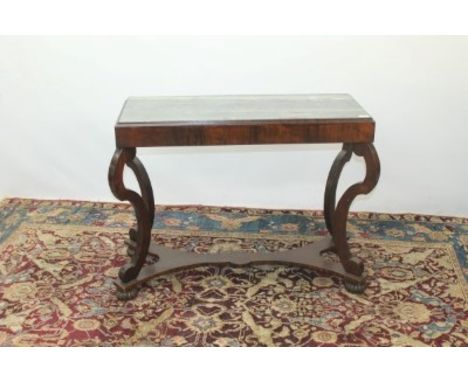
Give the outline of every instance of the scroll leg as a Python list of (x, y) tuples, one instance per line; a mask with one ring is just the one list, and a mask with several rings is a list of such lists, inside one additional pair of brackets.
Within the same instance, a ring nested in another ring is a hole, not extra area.
[(352, 155), (352, 146), (348, 144), (344, 144), (342, 149), (335, 159), (331, 168), (327, 179), (326, 186), (324, 202), (324, 214), (326, 226), (331, 236), (333, 236), (332, 225), (332, 221), (333, 215), (335, 211), (336, 201), (336, 192), (338, 183), (342, 170), (345, 165), (350, 159)]
[[(151, 230), (154, 218), (154, 199), (151, 184), (143, 165), (136, 156), (136, 148), (117, 148), (113, 156), (109, 169), (108, 180), (112, 192), (117, 199), (129, 201), (132, 205), (135, 211), (137, 223), (137, 228), (130, 230), (129, 234), (131, 240), (135, 242), (134, 249), (128, 250), (131, 257), (130, 262), (122, 267), (119, 272), (119, 277), (121, 281), (125, 283), (137, 278), (138, 275), (145, 262), (151, 238)], [(125, 164), (132, 169), (138, 181), (141, 195), (132, 190), (127, 189), (123, 182), (123, 173)], [(134, 297), (135, 293), (127, 293), (125, 296), (121, 295), (122, 298), (129, 298)]]
[[(357, 144), (345, 144), (342, 151), (337, 156), (330, 172), (325, 193), (325, 218), (328, 229), (333, 237), (336, 251), (346, 272), (359, 276), (363, 275), (364, 267), (362, 261), (356, 257), (351, 255), (346, 235), (346, 231), (349, 209), (356, 196), (360, 194), (367, 194), (374, 188), (378, 181), (380, 174), (380, 164), (378, 156), (373, 144), (369, 143), (361, 143)], [(349, 160), (353, 153), (364, 158), (366, 166), (366, 174), (364, 180), (349, 187), (344, 193), (335, 208), (335, 199), (337, 183), (343, 167)], [(356, 293), (363, 292), (365, 287), (363, 283), (359, 284), (345, 281), (345, 286), (348, 291)]]

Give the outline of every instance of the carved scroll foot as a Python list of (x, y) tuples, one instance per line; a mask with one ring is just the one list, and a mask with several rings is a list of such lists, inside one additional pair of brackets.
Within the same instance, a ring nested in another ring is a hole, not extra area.
[[(349, 210), (351, 204), (357, 195), (369, 193), (374, 188), (378, 181), (380, 174), (380, 164), (378, 156), (374, 146), (370, 143), (360, 143), (358, 144), (344, 144), (342, 149), (336, 158), (330, 171), (327, 181), (324, 204), (324, 215), (327, 228), (333, 238), (335, 246), (335, 251), (340, 258), (342, 264), (346, 271), (354, 275), (358, 276), (362, 275), (364, 268), (362, 261), (358, 258), (351, 255), (346, 234), (346, 228)], [(353, 153), (364, 158), (366, 166), (366, 174), (364, 180), (349, 187), (344, 193), (336, 205), (336, 191), (340, 175), (344, 166), (350, 159)], [(366, 284), (353, 285), (349, 282), (345, 282), (345, 288), (355, 291), (364, 290)]]
[(361, 294), (365, 291), (366, 287), (366, 282), (364, 281), (359, 282), (348, 280), (344, 280), (343, 283), (346, 290), (351, 293), (356, 294)]
[[(135, 247), (128, 247), (127, 253), (131, 258), (129, 263), (122, 267), (119, 271), (119, 278), (124, 283), (129, 282), (137, 278), (139, 273), (145, 262), (151, 238), (151, 230), (154, 218), (154, 200), (152, 188), (149, 178), (143, 165), (136, 156), (136, 148), (117, 148), (110, 164), (108, 178), (110, 187), (115, 197), (122, 201), (129, 201), (132, 205), (135, 211), (137, 223), (136, 229), (130, 229), (129, 234), (130, 240), (135, 243)], [(137, 192), (127, 189), (123, 182), (123, 172), (126, 164), (133, 172), (138, 180), (141, 196)]]
[(118, 300), (125, 301), (131, 300), (135, 298), (138, 294), (138, 289), (136, 288), (132, 289), (126, 290), (117, 289), (116, 295), (117, 295)]

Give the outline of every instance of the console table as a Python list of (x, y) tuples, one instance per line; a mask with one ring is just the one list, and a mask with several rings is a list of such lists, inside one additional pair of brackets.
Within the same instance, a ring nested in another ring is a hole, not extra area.
[[(108, 176), (109, 185), (115, 197), (122, 201), (129, 201), (133, 206), (137, 221), (136, 228), (131, 228), (127, 242), (130, 261), (120, 269), (116, 284), (118, 298), (126, 300), (136, 296), (139, 285), (152, 278), (165, 273), (186, 268), (209, 264), (221, 264), (244, 265), (259, 263), (276, 263), (302, 266), (340, 276), (347, 291), (361, 294), (365, 289), (365, 273), (362, 261), (350, 253), (346, 231), (347, 219), (350, 206), (357, 195), (369, 193), (377, 184), (380, 173), (380, 165), (377, 153), (373, 145), (375, 123), (365, 110), (348, 94), (312, 94), (308, 95), (274, 95), (171, 97), (132, 97), (126, 101), (115, 127), (116, 149), (111, 161)], [(332, 165), (326, 184), (324, 199), (324, 217), (329, 236), (312, 244), (286, 251), (250, 254), (239, 252), (225, 252), (217, 254), (194, 254), (168, 248), (151, 243), (151, 233), (154, 217), (154, 201), (151, 183), (143, 165), (136, 155), (136, 147), (225, 145), (291, 144), (310, 144), (314, 143), (343, 143), (342, 148)], [(336, 204), (337, 185), (343, 167), (350, 159), (353, 153), (364, 158), (366, 169), (365, 179), (349, 187)], [(123, 181), (124, 166), (130, 167), (138, 180), (140, 193), (127, 189)], [(148, 254), (156, 256), (157, 261), (149, 265), (144, 265)], [(340, 261), (334, 261), (322, 254), (326, 252), (334, 252)]]

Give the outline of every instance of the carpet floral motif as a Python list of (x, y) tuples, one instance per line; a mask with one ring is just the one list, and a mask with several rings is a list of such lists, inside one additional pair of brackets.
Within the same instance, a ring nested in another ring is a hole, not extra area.
[[(5, 346), (468, 346), (467, 279), (468, 219), (404, 214), (352, 213), (348, 227), (352, 251), (363, 260), (368, 271), (368, 288), (362, 296), (347, 293), (338, 278), (297, 267), (261, 265), (251, 267), (207, 266), (177, 272), (153, 279), (142, 287), (136, 299), (125, 302), (117, 300), (112, 280), (116, 277), (119, 267), (127, 261), (125, 243), (128, 230), (134, 223), (133, 210), (126, 204), (8, 199), (0, 203), (0, 345)], [(322, 212), (313, 211), (292, 211), (189, 206), (157, 207), (153, 238), (160, 244), (199, 253), (241, 250), (254, 253), (260, 250), (279, 251), (313, 242), (326, 233)]]

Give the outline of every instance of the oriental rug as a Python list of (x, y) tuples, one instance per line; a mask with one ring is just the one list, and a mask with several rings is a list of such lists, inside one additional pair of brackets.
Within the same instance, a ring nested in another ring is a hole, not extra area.
[[(15, 199), (0, 201), (0, 346), (468, 346), (467, 278), (468, 219), (408, 214), (352, 213), (348, 225), (352, 251), (364, 261), (369, 274), (367, 290), (361, 296), (347, 293), (338, 278), (297, 267), (266, 265), (248, 267), (206, 266), (165, 275), (149, 281), (134, 300), (125, 302), (117, 300), (112, 282), (121, 266), (127, 261), (125, 241), (128, 230), (135, 222), (131, 205), (112, 203)], [(158, 243), (174, 248), (182, 248), (195, 253), (240, 250), (254, 253), (259, 250), (283, 250), (313, 242), (326, 233), (322, 212), (195, 206), (157, 207), (153, 235)]]

